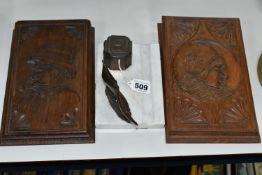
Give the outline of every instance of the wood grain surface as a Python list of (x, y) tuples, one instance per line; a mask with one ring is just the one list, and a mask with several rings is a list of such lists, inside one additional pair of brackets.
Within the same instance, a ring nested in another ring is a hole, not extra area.
[(16, 23), (13, 35), (12, 48), (11, 53), (3, 114), (1, 132), (1, 145), (38, 144), (83, 143), (94, 142), (95, 133), (94, 128), (95, 115), (94, 90), (94, 30), (91, 26), (89, 20), (55, 20), (53, 21), (20, 21)]
[(166, 16), (162, 18), (162, 23), (158, 25), (159, 31), (163, 80), (166, 129), (166, 142), (171, 143), (176, 142), (181, 143), (185, 142), (194, 143), (239, 143), (260, 142), (260, 138), (255, 114), (244, 48), (239, 19), (231, 18), (212, 18), (176, 17)]

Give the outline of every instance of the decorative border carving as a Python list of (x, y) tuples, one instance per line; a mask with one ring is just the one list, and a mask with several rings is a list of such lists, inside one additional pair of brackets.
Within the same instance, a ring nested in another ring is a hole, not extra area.
[(235, 29), (235, 21), (233, 21), (226, 19), (228, 20), (219, 20), (215, 21), (211, 20), (209, 21), (205, 24), (210, 34), (216, 39), (220, 40), (224, 43), (226, 43), (230, 45), (236, 45), (237, 43), (237, 37)]
[(232, 99), (232, 101), (229, 106), (223, 113), (222, 111), (222, 123), (227, 125), (228, 124), (247, 124), (248, 120), (248, 114), (247, 107), (244, 102), (244, 98), (242, 97), (240, 97), (236, 99)]
[(179, 110), (176, 110), (176, 119), (177, 119), (183, 123), (188, 124), (206, 124), (208, 123), (207, 119), (203, 116), (203, 112), (198, 106), (194, 104), (187, 98), (183, 98), (178, 96), (177, 98), (176, 96), (176, 100), (177, 102), (175, 108)]
[(27, 130), (31, 129), (31, 124), (26, 114), (15, 109), (12, 114), (12, 118), (13, 118), (15, 123), (14, 124), (14, 129), (17, 130)]
[(183, 19), (181, 20), (175, 20), (171, 23), (172, 27), (171, 27), (174, 32), (172, 32), (172, 39), (175, 44), (179, 43), (184, 42), (194, 36), (197, 31), (198, 31), (199, 25), (199, 20), (195, 19)]
[(62, 124), (60, 125), (64, 127), (73, 126), (76, 122), (77, 118), (77, 114), (79, 110), (78, 106), (77, 108), (76, 106), (73, 111), (69, 113), (67, 113), (65, 114), (63, 119), (60, 124)]

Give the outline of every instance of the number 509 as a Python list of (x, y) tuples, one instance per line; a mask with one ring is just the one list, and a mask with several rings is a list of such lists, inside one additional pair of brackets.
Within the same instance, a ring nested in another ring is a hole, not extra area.
[(148, 85), (141, 84), (139, 83), (135, 83), (135, 88), (137, 89), (144, 90), (144, 91), (148, 90)]

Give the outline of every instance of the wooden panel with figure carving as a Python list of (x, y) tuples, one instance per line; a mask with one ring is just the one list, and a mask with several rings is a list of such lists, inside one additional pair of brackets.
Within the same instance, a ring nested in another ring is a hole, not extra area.
[(162, 23), (158, 25), (161, 54), (162, 71), (163, 77), (164, 96), (166, 127), (166, 138), (167, 142), (180, 142), (203, 143), (207, 142), (218, 143), (260, 142), (260, 138), (255, 114), (246, 61), (239, 19), (231, 18), (204, 18), (182, 17), (163, 17)]
[(1, 145), (41, 144), (80, 143), (94, 142), (94, 137), (95, 133), (94, 128), (95, 115), (94, 90), (94, 30), (91, 26), (89, 20), (54, 20), (52, 21), (20, 21), (16, 23), (13, 35), (12, 47), (9, 68), (1, 130)]

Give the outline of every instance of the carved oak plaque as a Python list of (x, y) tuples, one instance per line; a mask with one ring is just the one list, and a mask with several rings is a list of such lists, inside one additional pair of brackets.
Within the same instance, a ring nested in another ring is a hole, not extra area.
[(163, 82), (166, 125), (166, 136), (167, 142), (252, 142), (260, 142), (260, 138), (257, 125), (253, 103), (242, 37), (239, 19), (219, 18), (202, 18), (180, 17), (163, 17), (163, 21), (159, 26), (160, 50), (161, 48)]
[(1, 145), (31, 144), (79, 143), (90, 142), (94, 142), (94, 76), (94, 31), (88, 20), (70, 20), (64, 21), (21, 21), (16, 23), (13, 35), (11, 57), (9, 65), (9, 72), (6, 90), (1, 132)]

